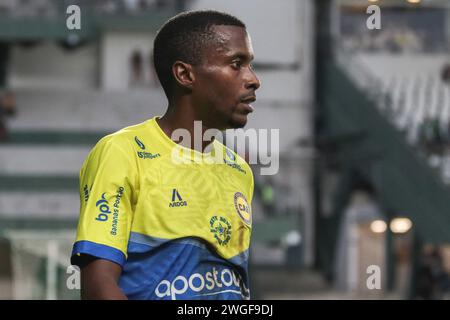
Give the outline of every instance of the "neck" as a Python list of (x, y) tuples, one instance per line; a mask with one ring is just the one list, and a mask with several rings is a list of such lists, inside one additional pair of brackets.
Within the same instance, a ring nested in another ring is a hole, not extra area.
[[(157, 119), (158, 124), (165, 134), (175, 142), (200, 152), (204, 152), (207, 147), (211, 144), (214, 138), (210, 141), (203, 141), (202, 137), (203, 137), (206, 130), (211, 129), (206, 126), (204, 121), (201, 121), (201, 126), (198, 122), (195, 126), (195, 121), (199, 121), (202, 119), (195, 111), (194, 107), (187, 98), (180, 98), (170, 103), (165, 114), (161, 118)], [(190, 135), (190, 141), (178, 141), (171, 136), (176, 129), (184, 129), (188, 131)], [(194, 141), (198, 138), (197, 142)]]

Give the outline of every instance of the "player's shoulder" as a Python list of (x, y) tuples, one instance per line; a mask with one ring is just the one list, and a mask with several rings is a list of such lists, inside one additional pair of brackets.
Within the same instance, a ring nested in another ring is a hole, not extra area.
[(253, 181), (253, 174), (251, 168), (245, 159), (241, 157), (238, 153), (233, 150), (219, 141), (216, 140), (216, 148), (223, 151), (224, 164), (228, 165), (233, 168), (239, 173), (248, 179)]
[(149, 124), (149, 120), (148, 120), (141, 123), (125, 127), (117, 131), (107, 135), (101, 138), (97, 143), (94, 149), (108, 149), (112, 148), (117, 149), (121, 149), (125, 151), (133, 149), (133, 143), (142, 144), (139, 137), (144, 136), (147, 132), (146, 128)]

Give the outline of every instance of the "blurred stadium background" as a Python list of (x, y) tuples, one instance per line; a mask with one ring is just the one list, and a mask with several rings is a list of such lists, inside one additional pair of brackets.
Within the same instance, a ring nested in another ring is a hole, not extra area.
[[(67, 289), (69, 259), (78, 216), (78, 170), (91, 147), (104, 135), (165, 112), (165, 100), (151, 65), (152, 41), (159, 26), (169, 17), (183, 10), (212, 8), (229, 12), (243, 19), (252, 37), (256, 58), (254, 66), (263, 83), (247, 128), (280, 128), (280, 171), (274, 176), (260, 176), (258, 165), (254, 165), (256, 182), (253, 209), (254, 218), (251, 272), (254, 299), (445, 299), (450, 297), (450, 54), (450, 3), (446, 0), (285, 0), (281, 1), (255, 0), (0, 0), (0, 119), (6, 128), (0, 129), (0, 299), (79, 299), (79, 291)], [(68, 30), (66, 8), (74, 3), (81, 8), (81, 30)], [(369, 30), (366, 25), (368, 5), (381, 7), (381, 30)], [(380, 268), (380, 289), (370, 289), (368, 267), (374, 265)], [(250, 146), (249, 153), (256, 152), (256, 146)]]

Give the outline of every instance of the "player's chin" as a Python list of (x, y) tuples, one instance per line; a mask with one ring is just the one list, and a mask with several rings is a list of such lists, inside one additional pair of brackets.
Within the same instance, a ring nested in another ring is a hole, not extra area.
[(248, 118), (248, 114), (244, 113), (236, 113), (235, 115), (234, 113), (229, 122), (232, 129), (237, 129), (242, 128), (247, 124)]

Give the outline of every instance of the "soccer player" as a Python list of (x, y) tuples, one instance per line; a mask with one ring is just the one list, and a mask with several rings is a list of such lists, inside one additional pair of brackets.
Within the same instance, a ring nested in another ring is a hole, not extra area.
[[(203, 142), (200, 149), (188, 148), (181, 144), (186, 142), (171, 138), (174, 131), (181, 128), (191, 133), (190, 146), (195, 145), (194, 121), (201, 121), (201, 130), (214, 129), (242, 128), (246, 124), (248, 114), (253, 111), (251, 104), (256, 99), (255, 92), (261, 85), (252, 68), (253, 50), (244, 23), (231, 15), (214, 11), (192, 11), (182, 13), (168, 20), (158, 32), (154, 42), (154, 64), (158, 77), (168, 99), (168, 108), (164, 115), (124, 129), (102, 138), (91, 151), (80, 171), (81, 208), (76, 242), (73, 247), (72, 263), (81, 267), (81, 298), (89, 299), (246, 299), (250, 297), (248, 278), (248, 252), (250, 241), (252, 215), (250, 206), (253, 195), (253, 175), (247, 163), (234, 152), (216, 140)], [(174, 148), (179, 150), (179, 158), (174, 157)]]

